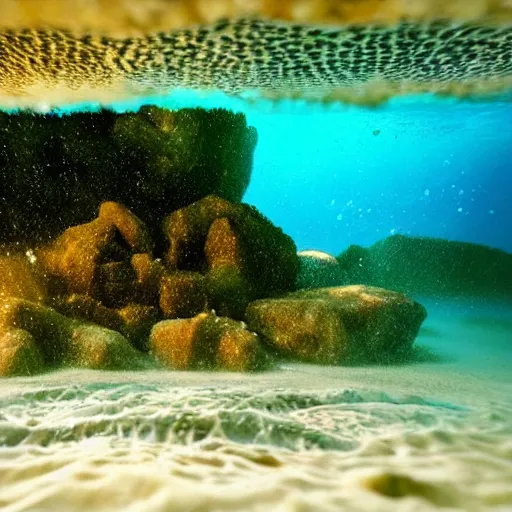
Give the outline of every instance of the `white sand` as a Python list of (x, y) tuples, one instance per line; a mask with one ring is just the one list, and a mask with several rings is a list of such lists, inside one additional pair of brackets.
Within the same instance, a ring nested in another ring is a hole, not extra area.
[(250, 376), (225, 374), (155, 372), (123, 374), (69, 371), (35, 378), (4, 380), (0, 384), (0, 511), (76, 511), (167, 511), (254, 510), (269, 511), (370, 510), (389, 511), (452, 510), (512, 510), (512, 308), (428, 305), (430, 316), (417, 343), (443, 357), (441, 362), (428, 362), (396, 367), (328, 368), (291, 364), (271, 373)]

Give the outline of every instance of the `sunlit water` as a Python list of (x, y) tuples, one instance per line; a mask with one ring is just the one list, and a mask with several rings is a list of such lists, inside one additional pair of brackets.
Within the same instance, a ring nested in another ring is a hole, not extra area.
[[(512, 501), (512, 304), (492, 303), (484, 299), (449, 302), (418, 297), (430, 312), (418, 339), (416, 361), (404, 366), (329, 367), (283, 364), (272, 372), (253, 375), (165, 372), (115, 373), (72, 371), (2, 381), (0, 389), (0, 509), (8, 511), (99, 510), (264, 510), (392, 510), (510, 510)], [(352, 243), (368, 245), (393, 233), (424, 235), (482, 243), (512, 252), (511, 219), (512, 104), (505, 102), (477, 103), (421, 98), (397, 101), (376, 110), (348, 107), (310, 108), (303, 105), (252, 106), (221, 98), (223, 104), (245, 112), (260, 134), (252, 181), (245, 200), (254, 204), (295, 239), (299, 249), (313, 248), (339, 253)], [(185, 96), (166, 101), (168, 106), (179, 107), (197, 104), (218, 106), (219, 98), (196, 100)]]

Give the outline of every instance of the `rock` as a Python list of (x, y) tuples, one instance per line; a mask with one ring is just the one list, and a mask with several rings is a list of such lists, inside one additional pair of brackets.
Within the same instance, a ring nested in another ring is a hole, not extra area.
[(162, 319), (160, 312), (156, 307), (143, 305), (132, 303), (116, 311), (123, 322), (122, 328), (117, 330), (125, 335), (132, 345), (139, 350), (145, 352), (149, 351), (149, 338), (152, 327)]
[[(359, 252), (365, 256), (360, 263), (362, 267), (357, 267), (353, 264), (345, 267), (351, 283), (357, 282), (391, 289), (415, 296), (431, 297), (441, 299), (473, 298), (511, 301), (512, 294), (512, 255), (500, 250), (470, 243), (457, 242), (440, 239), (393, 235), (366, 249), (359, 248)], [(345, 252), (338, 258), (340, 262), (346, 258)]]
[(348, 285), (355, 284), (363, 284), (369, 286), (377, 286), (376, 270), (374, 267), (374, 262), (368, 249), (355, 245), (351, 245), (341, 254), (337, 258), (341, 270), (345, 279), (344, 283), (338, 283), (338, 285), (344, 284)]
[(133, 300), (137, 303), (150, 306), (158, 306), (160, 294), (161, 279), (165, 272), (165, 268), (161, 259), (154, 259), (150, 254), (144, 253), (134, 254), (131, 259), (131, 265), (136, 274), (136, 281), (133, 288)]
[(137, 274), (129, 261), (116, 261), (114, 262), (102, 263), (97, 266), (95, 277), (95, 286), (93, 289), (93, 295), (105, 305), (109, 307), (121, 307), (131, 302), (134, 298), (135, 291), (134, 288), (137, 278)]
[(100, 218), (89, 223), (77, 226), (68, 229), (49, 246), (38, 251), (38, 258), (42, 267), (59, 291), (69, 294), (78, 293), (76, 294), (94, 295), (96, 271), (99, 265), (107, 261), (106, 254), (109, 250), (109, 245), (113, 244), (116, 232), (115, 226), (104, 223)]
[(250, 329), (256, 332), (275, 349), (281, 354), (289, 358), (311, 363), (330, 365), (335, 365), (348, 358), (349, 343), (348, 336), (337, 306), (331, 301), (294, 298), (290, 297), (286, 299), (265, 299), (251, 303), (246, 312), (247, 321)]
[(62, 365), (77, 368), (82, 368), (102, 370), (134, 370), (148, 368), (148, 363), (138, 351), (130, 345), (126, 338), (119, 333), (93, 324), (83, 324), (74, 326), (62, 361)]
[(151, 333), (150, 344), (152, 353), (160, 363), (169, 368), (181, 370), (209, 370), (252, 371), (265, 368), (269, 361), (268, 355), (262, 346), (257, 335), (247, 330), (243, 324), (226, 318), (222, 318), (210, 313), (202, 313), (191, 319), (167, 320), (159, 323), (154, 326)]
[(226, 267), (233, 267), (243, 271), (244, 259), (243, 249), (240, 238), (235, 231), (229, 219), (224, 217), (214, 220), (209, 227), (205, 243), (204, 250), (207, 264), (209, 270), (214, 270)]
[[(106, 110), (95, 113), (78, 113), (67, 115), (20, 113), (13, 115), (0, 112), (0, 184), (10, 193), (0, 196), (0, 240), (12, 242), (43, 243), (71, 226), (82, 224), (94, 217), (101, 203), (106, 200), (124, 204), (149, 226), (157, 226), (165, 215), (210, 194), (216, 194), (234, 202), (240, 201), (249, 183), (253, 154), (257, 139), (256, 129), (247, 126), (245, 116), (224, 110), (185, 109), (173, 112), (152, 106), (141, 108), (138, 113), (119, 114)], [(124, 223), (127, 238), (141, 234), (137, 225)], [(118, 211), (108, 205), (104, 214), (114, 225)], [(142, 245), (137, 252), (151, 252), (148, 245)]]
[(86, 295), (74, 294), (70, 296), (54, 298), (52, 302), (53, 308), (66, 317), (86, 321), (115, 331), (124, 332), (125, 324), (124, 320), (116, 310), (104, 306), (101, 302)]
[(168, 368), (180, 370), (197, 369), (202, 365), (211, 368), (214, 354), (207, 354), (213, 357), (209, 361), (207, 356), (201, 354), (199, 348), (200, 341), (202, 336), (200, 331), (203, 326), (207, 313), (203, 313), (193, 318), (189, 319), (165, 320), (153, 326), (150, 336), (150, 350), (152, 355), (164, 366)]
[(108, 201), (101, 204), (99, 212), (99, 218), (107, 224), (115, 226), (124, 240), (133, 252), (142, 253), (152, 253), (153, 249), (153, 243), (149, 232), (145, 224), (127, 208), (122, 204), (111, 201)]
[(328, 287), (341, 285), (346, 278), (343, 273), (342, 268), (334, 256), (325, 252), (314, 250), (306, 250), (298, 253), (300, 264), (296, 285), (297, 289), (304, 289)]
[(228, 317), (239, 320), (243, 319), (247, 306), (253, 299), (256, 294), (246, 278), (244, 277), (239, 269), (235, 267), (226, 266), (210, 270), (206, 275), (205, 283), (210, 306), (221, 316)]
[(74, 294), (88, 295), (102, 301), (108, 306), (121, 306), (129, 302), (135, 292), (135, 286), (138, 276), (136, 270), (132, 267), (131, 260), (135, 253), (151, 248), (151, 240), (141, 221), (124, 206), (109, 202), (101, 205), (99, 217), (91, 222), (70, 228), (49, 245), (37, 251), (37, 256), (40, 268), (49, 278), (54, 296), (64, 294)]
[(0, 376), (5, 377), (24, 375), (31, 375), (43, 372), (46, 368), (43, 356), (33, 338), (28, 332), (22, 329), (11, 328), (13, 329), (0, 330)]
[(26, 255), (6, 255), (0, 256), (0, 299), (4, 297), (16, 297), (25, 299), (34, 302), (43, 302), (47, 295), (44, 280), (38, 273), (36, 268), (29, 260)]
[(82, 295), (72, 295), (72, 296), (56, 299), (52, 303), (55, 309), (63, 315), (69, 318), (82, 320), (123, 334), (136, 349), (147, 352), (149, 350), (148, 341), (151, 327), (161, 319), (160, 311), (155, 307), (132, 303), (118, 309), (107, 308), (100, 302), (90, 297)]
[(168, 319), (186, 318), (190, 318), (209, 309), (206, 289), (205, 276), (198, 272), (186, 271), (176, 271), (164, 275), (161, 280), (160, 295), (160, 309), (164, 317)]
[(419, 304), (401, 294), (383, 289), (363, 286), (348, 286), (342, 287), (300, 291), (278, 299), (267, 299), (256, 301), (248, 306), (246, 317), (249, 328), (257, 333), (274, 348), (286, 356), (320, 364), (381, 363), (404, 361), (409, 355), (412, 345), (426, 316), (426, 310)]
[(0, 310), (0, 333), (14, 336), (10, 333), (14, 329), (21, 332), (16, 335), (16, 339), (20, 339), (28, 345), (28, 340), (32, 339), (42, 355), (46, 368), (63, 366), (98, 369), (138, 369), (145, 366), (145, 362), (141, 354), (118, 332), (92, 324), (85, 324), (79, 321), (68, 318), (50, 308), (24, 300), (11, 298), (3, 300)]
[(269, 355), (264, 348), (257, 334), (248, 330), (245, 324), (223, 317), (218, 317), (214, 319), (210, 318), (210, 323), (215, 322), (212, 329), (218, 338), (216, 365), (218, 369), (239, 372), (256, 371), (266, 369), (270, 363)]
[[(168, 264), (173, 268), (183, 270), (204, 271), (209, 270), (215, 272), (229, 269), (225, 274), (232, 281), (226, 288), (231, 288), (236, 281), (245, 288), (245, 293), (252, 299), (281, 294), (294, 289), (298, 268), (298, 260), (294, 241), (251, 206), (244, 204), (233, 204), (215, 196), (209, 196), (168, 216), (164, 222), (164, 231), (169, 241)], [(238, 309), (240, 305), (236, 304), (234, 309)], [(215, 284), (219, 283), (218, 279), (214, 279)]]
[(77, 323), (48, 307), (22, 299), (10, 298), (0, 302), (0, 331), (12, 329), (24, 330), (30, 334), (41, 352), (47, 366), (52, 367), (59, 366), (66, 351), (73, 328)]

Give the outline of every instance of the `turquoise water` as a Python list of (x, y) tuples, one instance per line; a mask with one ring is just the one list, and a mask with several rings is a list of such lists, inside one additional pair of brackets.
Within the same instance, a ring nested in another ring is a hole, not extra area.
[[(512, 189), (512, 103), (507, 95), (493, 101), (445, 99), (426, 95), (393, 99), (380, 107), (370, 108), (341, 104), (327, 105), (285, 101), (276, 103), (260, 101), (252, 103), (222, 95), (180, 91), (167, 98), (150, 98), (111, 105), (118, 112), (137, 110), (141, 104), (150, 103), (169, 108), (203, 107), (208, 108), (222, 107), (245, 113), (249, 124), (257, 128), (259, 136), (250, 186), (244, 200), (257, 206), (261, 211), (293, 237), (299, 249), (317, 249), (337, 254), (350, 244), (369, 245), (392, 234), (436, 237), (482, 244), (512, 252), (512, 234), (509, 226), (512, 210), (509, 194)], [(97, 109), (92, 105), (80, 105), (72, 108), (62, 108), (62, 112)]]
[[(510, 511), (512, 471), (512, 289), (510, 299), (417, 297), (430, 313), (416, 342), (417, 358), (404, 365), (335, 367), (283, 363), (271, 372), (253, 375), (153, 371), (117, 373), (70, 370), (0, 383), (0, 510), (8, 512), (64, 510), (191, 511), (255, 510), (298, 511), (378, 510), (382, 511), (479, 510)], [(477, 243), (512, 252), (512, 103), (504, 99), (486, 103), (421, 97), (398, 99), (375, 109), (340, 105), (325, 107), (300, 103), (252, 104), (222, 96), (203, 97), (184, 93), (156, 102), (164, 107), (223, 106), (244, 112), (259, 134), (251, 183), (245, 197), (295, 240), (299, 249), (317, 249), (337, 255), (353, 243), (368, 246), (394, 233)], [(135, 110), (137, 103), (114, 105), (118, 111)]]

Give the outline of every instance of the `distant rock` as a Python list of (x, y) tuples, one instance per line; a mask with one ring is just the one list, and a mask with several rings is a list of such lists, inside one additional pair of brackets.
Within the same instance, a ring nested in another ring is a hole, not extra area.
[(341, 285), (345, 278), (341, 265), (333, 255), (325, 252), (314, 250), (299, 251), (298, 256), (300, 264), (296, 285), (297, 289), (321, 288)]
[(151, 353), (161, 364), (168, 368), (180, 370), (209, 370), (252, 371), (264, 369), (269, 364), (269, 357), (256, 334), (247, 330), (243, 324), (227, 318), (218, 317), (213, 313), (201, 313), (193, 318), (162, 321), (153, 327), (150, 339)]
[(5, 193), (0, 195), (0, 241), (36, 243), (47, 240), (72, 226), (90, 221), (95, 215), (100, 204), (109, 200), (124, 204), (153, 229), (164, 216), (209, 194), (216, 194), (235, 203), (240, 201), (249, 183), (257, 134), (255, 129), (247, 126), (245, 116), (224, 110), (186, 109), (171, 111), (152, 106), (142, 107), (138, 113), (117, 114), (106, 110), (96, 113), (77, 113), (69, 115), (0, 114), (0, 182)]
[(431, 296), (441, 298), (472, 298), (512, 300), (512, 255), (500, 250), (476, 244), (450, 241), (439, 239), (394, 235), (379, 242), (367, 249), (352, 247), (337, 258), (340, 264), (344, 268), (349, 283), (372, 285), (420, 296)]
[(293, 359), (319, 364), (384, 363), (406, 361), (422, 323), (426, 317), (426, 310), (419, 304), (401, 294), (378, 288), (361, 286), (349, 286), (298, 291), (281, 298), (257, 300), (248, 306), (246, 320), (249, 328), (260, 335), (270, 346), (283, 355)]

